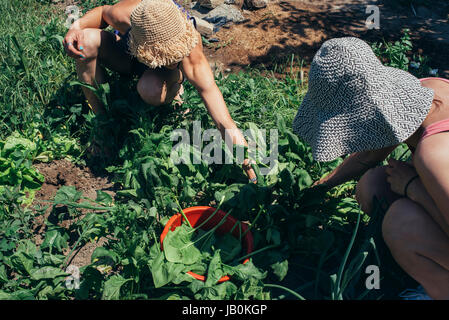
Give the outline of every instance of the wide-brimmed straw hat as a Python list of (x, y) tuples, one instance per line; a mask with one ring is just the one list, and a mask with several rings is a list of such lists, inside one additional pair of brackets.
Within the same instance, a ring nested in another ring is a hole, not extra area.
[(187, 17), (186, 13), (181, 11), (172, 0), (143, 0), (137, 6), (131, 14), (131, 28), (129, 40), (129, 49), (131, 54), (137, 57), (138, 60), (152, 68), (171, 65), (179, 62), (185, 57), (189, 55), (191, 51), (198, 43), (198, 34), (192, 23)]
[(356, 152), (379, 149), (395, 145), (405, 141), (418, 129), (426, 117), (431, 107), (434, 95), (433, 89), (422, 87), (419, 80), (409, 73), (399, 69), (384, 66), (377, 58), (368, 44), (362, 40), (352, 37), (330, 39), (325, 42), (314, 57), (309, 73), (309, 85), (308, 90), (293, 122), (293, 131), (311, 146), (314, 159), (318, 161), (331, 161), (341, 156)]

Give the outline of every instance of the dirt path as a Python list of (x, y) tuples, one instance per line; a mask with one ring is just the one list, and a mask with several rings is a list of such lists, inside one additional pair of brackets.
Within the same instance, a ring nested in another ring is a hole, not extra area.
[[(356, 36), (368, 41), (380, 41), (383, 37), (387, 40), (398, 40), (401, 36), (401, 29), (406, 28), (411, 29), (412, 40), (421, 53), (431, 58), (431, 67), (439, 69), (440, 76), (449, 77), (449, 26), (448, 22), (449, 2), (445, 0), (434, 0), (431, 8), (425, 7), (396, 7), (384, 4), (389, 1), (373, 0), (297, 0), (287, 1), (271, 2), (266, 8), (255, 11), (244, 11), (246, 20), (229, 28), (223, 28), (213, 36), (221, 40), (211, 48), (205, 48), (208, 57), (219, 69), (237, 71), (249, 65), (254, 66), (264, 65), (268, 67), (279, 61), (284, 61), (293, 54), (298, 57), (304, 59), (305, 65), (310, 63), (314, 55), (324, 41), (331, 38), (346, 36)], [(368, 30), (364, 24), (369, 14), (365, 13), (367, 4), (378, 5), (380, 12), (380, 30)], [(418, 15), (413, 14), (413, 8)]]

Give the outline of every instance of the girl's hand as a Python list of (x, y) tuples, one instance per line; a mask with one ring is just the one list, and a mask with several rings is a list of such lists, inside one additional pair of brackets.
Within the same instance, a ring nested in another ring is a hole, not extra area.
[(251, 163), (249, 159), (245, 159), (242, 166), (243, 169), (247, 175), (250, 181), (251, 182), (256, 184), (257, 182), (257, 177), (252, 167), (251, 168)]
[(416, 171), (412, 164), (392, 159), (387, 160), (389, 164), (386, 170), (387, 176), (387, 180), (391, 187), (392, 191), (400, 195), (404, 196), (404, 190), (406, 185), (411, 179), (417, 175)]
[(85, 55), (82, 51), (84, 48), (84, 34), (82, 30), (78, 29), (70, 29), (67, 33), (63, 41), (64, 48), (67, 54), (68, 55), (73, 58), (82, 60), (85, 59)]

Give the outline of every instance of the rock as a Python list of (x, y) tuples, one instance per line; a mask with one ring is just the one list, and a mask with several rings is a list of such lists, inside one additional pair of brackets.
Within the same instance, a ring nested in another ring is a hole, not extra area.
[(223, 4), (224, 2), (224, 0), (199, 0), (198, 2), (200, 6), (211, 9), (213, 9)]
[(214, 24), (217, 28), (229, 22), (240, 22), (244, 20), (243, 14), (236, 6), (232, 5), (223, 4), (212, 10), (204, 16), (204, 20)]
[(246, 4), (247, 7), (251, 9), (257, 9), (266, 7), (268, 3), (268, 0), (245, 0)]
[(195, 17), (196, 22), (196, 26), (197, 30), (201, 35), (205, 36), (209, 36), (213, 34), (214, 32), (214, 25), (202, 19), (197, 17), (196, 19)]
[(203, 18), (207, 13), (211, 11), (211, 9), (203, 7), (197, 2), (193, 3), (195, 4), (192, 3), (192, 5), (189, 11), (190, 15), (196, 18)]
[(224, 4), (233, 5), (240, 9), (242, 9), (244, 2), (244, 0), (224, 0)]

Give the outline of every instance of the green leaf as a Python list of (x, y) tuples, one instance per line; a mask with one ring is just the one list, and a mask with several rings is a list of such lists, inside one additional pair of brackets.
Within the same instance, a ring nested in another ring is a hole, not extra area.
[(294, 195), (294, 191), (293, 186), (294, 188), (295, 179), (291, 171), (287, 168), (285, 168), (285, 169), (281, 171), (279, 175), (281, 180), (279, 184), (281, 189), (286, 193), (291, 195), (292, 196)]
[(170, 231), (165, 238), (163, 244), (164, 253), (167, 260), (171, 262), (177, 263), (181, 263), (187, 265), (193, 264), (198, 261), (201, 257), (201, 252), (196, 248), (195, 244), (192, 240), (193, 233), (191, 228), (185, 225), (180, 225), (182, 226), (176, 228), (174, 231)]
[(239, 287), (239, 291), (237, 293), (236, 299), (248, 300), (251, 299), (262, 300), (269, 299), (269, 293), (267, 293), (263, 292), (263, 284), (259, 279), (255, 278), (249, 278)]
[(107, 250), (106, 248), (102, 247), (97, 247), (94, 251), (91, 256), (91, 260), (92, 264), (96, 259), (102, 260), (102, 262), (105, 262), (110, 264), (114, 264), (118, 263), (119, 259), (119, 257), (117, 253), (111, 250)]
[(13, 293), (8, 293), (2, 290), (0, 290), (0, 300), (16, 300), (16, 298)]
[(277, 262), (271, 265), (273, 272), (277, 277), (279, 281), (282, 281), (284, 279), (288, 272), (288, 260), (284, 260), (280, 262)]
[(54, 198), (55, 205), (56, 204), (64, 204), (68, 202), (77, 202), (81, 197), (82, 193), (83, 192), (77, 191), (75, 186), (62, 186), (57, 192)]
[(19, 289), (19, 290), (12, 293), (9, 293), (2, 290), (0, 290), (0, 300), (35, 300), (35, 298), (33, 294), (30, 290), (23, 289)]
[(102, 297), (103, 300), (118, 300), (120, 297), (120, 290), (125, 283), (133, 280), (131, 279), (126, 279), (124, 278), (120, 275), (112, 275), (104, 284), (104, 289)]
[(309, 187), (313, 184), (313, 181), (309, 174), (306, 170), (302, 169), (297, 169), (294, 171), (294, 175), (298, 177), (298, 184), (299, 188), (301, 191)]
[(136, 189), (129, 189), (125, 190), (120, 190), (115, 193), (119, 196), (133, 198), (138, 198), (137, 191)]
[(61, 253), (63, 248), (67, 248), (68, 246), (67, 242), (69, 238), (69, 236), (66, 230), (62, 228), (55, 226), (57, 227), (52, 227), (45, 233), (45, 237), (43, 243), (42, 243), (40, 248), (43, 249), (49, 249), (56, 248)]
[(30, 152), (34, 152), (36, 149), (36, 144), (28, 139), (24, 138), (17, 132), (13, 132), (10, 136), (6, 138), (3, 148), (3, 150), (2, 154), (5, 156), (9, 154), (13, 151), (18, 148), (21, 148), (25, 150), (29, 150)]
[(6, 271), (5, 265), (0, 265), (0, 282), (1, 282), (5, 283), (9, 281)]
[(222, 264), (220, 254), (220, 249), (216, 250), (212, 259), (209, 264), (207, 274), (205, 285), (207, 287), (211, 287), (215, 285), (218, 281), (224, 274), (222, 268), (221, 269)]
[(152, 274), (153, 281), (156, 288), (161, 287), (173, 281), (177, 277), (179, 273), (183, 272), (184, 268), (184, 265), (176, 263), (168, 262), (164, 259), (164, 253), (160, 252), (155, 259), (149, 262), (149, 267)]
[(217, 237), (217, 239), (214, 247), (218, 249), (221, 253), (221, 258), (224, 263), (226, 263), (233, 260), (241, 252), (242, 248), (240, 241), (233, 236), (229, 233), (226, 233), (225, 235)]
[(111, 195), (103, 191), (99, 190), (97, 190), (96, 193), (97, 193), (96, 202), (101, 203), (107, 205), (113, 204), (112, 203), (113, 199)]
[(16, 252), (11, 256), (10, 260), (14, 269), (22, 273), (29, 274), (31, 273), (33, 266), (33, 259), (21, 252)]
[(251, 259), (246, 263), (244, 264), (240, 264), (232, 269), (233, 273), (234, 276), (240, 280), (244, 281), (253, 278), (260, 280), (264, 279), (266, 277), (267, 273), (268, 272), (261, 272), (253, 263)]
[(33, 270), (31, 273), (31, 278), (34, 280), (53, 279), (57, 277), (66, 276), (70, 275), (66, 273), (62, 270), (58, 268), (50, 266), (46, 266), (41, 268)]

